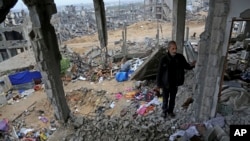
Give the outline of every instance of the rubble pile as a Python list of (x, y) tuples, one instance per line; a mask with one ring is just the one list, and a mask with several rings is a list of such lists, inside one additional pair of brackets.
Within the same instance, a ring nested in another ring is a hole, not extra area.
[[(107, 63), (108, 68), (104, 69), (102, 69), (101, 64), (102, 66), (101, 53), (101, 49), (97, 47), (94, 47), (87, 51), (83, 54), (81, 55), (77, 53), (70, 50), (67, 46), (63, 46), (62, 48), (61, 46), (61, 52), (64, 57), (69, 59), (71, 63), (70, 78), (72, 78), (67, 80), (69, 80), (73, 79), (73, 80), (81, 77), (82, 80), (85, 80), (94, 82), (98, 81), (101, 77), (105, 79), (109, 79), (114, 78), (115, 73), (119, 71), (120, 71), (122, 63), (127, 63), (122, 61), (123, 55), (120, 49), (116, 50), (118, 49), (109, 50), (107, 58), (108, 58), (108, 65)], [(130, 63), (131, 70), (134, 72), (142, 63), (156, 48), (156, 41), (152, 39), (148, 38), (145, 38), (145, 42), (133, 42), (129, 41), (125, 44), (128, 46), (128, 57), (131, 56)], [(166, 43), (166, 41), (162, 41), (159, 45), (159, 47), (163, 47)]]
[(225, 76), (225, 80), (230, 81), (228, 80), (233, 80), (238, 79), (248, 83), (250, 82), (250, 71), (249, 58), (249, 54), (250, 48), (248, 47), (246, 47), (249, 41), (247, 40), (243, 41), (238, 41), (235, 43), (229, 46), (228, 56), (227, 60), (228, 60), (226, 73)]
[[(81, 140), (85, 139), (88, 140), (149, 140), (163, 140), (165, 139), (175, 131), (175, 128), (176, 120), (172, 120), (166, 121), (158, 115), (153, 115), (151, 116), (138, 118), (136, 119), (125, 119), (113, 117), (109, 118), (110, 117), (100, 116), (96, 117), (96, 119), (92, 119), (80, 118), (75, 119), (75, 124), (78, 128), (75, 133), (65, 138), (66, 141)], [(96, 136), (91, 136), (94, 134)]]
[[(66, 41), (72, 39), (76, 37), (80, 37), (86, 35), (90, 35), (96, 33), (97, 29), (96, 28), (95, 14), (93, 11), (93, 7), (85, 7), (82, 5), (77, 6), (71, 5), (67, 5), (59, 10), (57, 14), (53, 15), (52, 21), (51, 22), (54, 26), (59, 37), (58, 37), (61, 42)], [(123, 8), (118, 11), (117, 10), (116, 6), (108, 6), (106, 10), (106, 12), (107, 28), (112, 30), (123, 27), (125, 25), (129, 24), (129, 25), (141, 20), (142, 20), (143, 11), (141, 9), (140, 5), (124, 3)]]
[(187, 13), (187, 19), (188, 21), (192, 21), (200, 23), (204, 23), (206, 20), (207, 15), (201, 14), (198, 12), (194, 13)]
[[(74, 114), (69, 122), (69, 125), (73, 125), (74, 129), (73, 133), (64, 138), (65, 141), (82, 140), (152, 140), (173, 140), (177, 138), (187, 138), (182, 135), (179, 135), (179, 131), (190, 133), (188, 138), (194, 138), (201, 140), (207, 127), (202, 123), (196, 123), (192, 121), (191, 115), (190, 100), (186, 99), (186, 98), (191, 96), (191, 86), (189, 86), (192, 79), (188, 82), (184, 82), (187, 87), (181, 87), (181, 88), (177, 95), (177, 100), (178, 100), (176, 108), (177, 116), (176, 118), (169, 118), (165, 119), (161, 117), (161, 96), (153, 90), (154, 81), (137, 81), (134, 83), (134, 87), (117, 93), (111, 94), (111, 99), (105, 91), (95, 92), (86, 88), (82, 88), (73, 92), (75, 93), (67, 94), (67, 97), (74, 100), (78, 99), (76, 104), (69, 104), (72, 106), (77, 104), (82, 106), (75, 106)], [(110, 115), (107, 111), (117, 108), (118, 104), (122, 99), (127, 99), (128, 105), (122, 108), (119, 112), (118, 116)], [(88, 109), (88, 114), (82, 114), (81, 112), (85, 111), (89, 104), (92, 104), (92, 113)], [(92, 96), (87, 99), (81, 96), (89, 93), (90, 91)], [(192, 77), (193, 73), (188, 73), (188, 77)], [(212, 124), (209, 121), (207, 125)], [(79, 96), (84, 99), (77, 98)], [(81, 114), (77, 114), (76, 112), (81, 113)], [(83, 107), (82, 109), (77, 107)], [(77, 91), (77, 96), (75, 95)]]
[(80, 55), (77, 53), (70, 51), (65, 45), (61, 50), (62, 55), (70, 60), (71, 64), (71, 67), (69, 73), (70, 81), (79, 78), (82, 80), (84, 80), (96, 82), (99, 78), (100, 77), (110, 78), (110, 68), (106, 69), (102, 69), (98, 68), (101, 64), (100, 63), (100, 51), (96, 49), (93, 48), (92, 50), (86, 53), (86, 55)]
[(233, 81), (225, 81), (222, 89), (220, 99), (218, 105), (218, 113), (225, 117), (225, 127), (223, 128), (229, 135), (229, 126), (235, 124), (239, 124), (246, 125), (250, 124), (249, 116), (250, 114), (249, 106), (250, 106), (249, 102), (250, 98), (249, 91), (250, 93), (250, 84), (242, 81), (231, 80)]
[(52, 24), (53, 24), (56, 30), (56, 32), (60, 34), (60, 37), (59, 37), (61, 41), (66, 41), (73, 38), (91, 34), (95, 33), (96, 29), (95, 24), (95, 20), (93, 17), (93, 12), (91, 12), (83, 8), (85, 7), (81, 6), (83, 7), (76, 7), (72, 5), (68, 6), (66, 6), (64, 10), (60, 11), (56, 14), (54, 16), (52, 20)]
[(250, 113), (249, 106), (250, 106), (249, 102), (250, 98), (249, 92), (250, 93), (250, 79), (249, 50), (249, 39), (247, 38), (245, 39), (241, 38), (243, 39), (232, 38), (230, 44), (228, 52), (227, 61), (227, 67), (224, 76), (224, 80), (218, 105), (218, 113), (225, 117), (225, 126), (223, 129), (227, 132), (225, 133), (229, 134), (229, 126), (235, 124), (239, 124), (246, 125), (250, 123), (249, 117)]
[[(83, 117), (82, 118), (79, 114), (70, 120), (69, 124), (74, 126), (75, 132), (65, 137), (64, 141), (79, 140), (143, 140), (162, 140), (167, 139), (179, 129), (183, 129), (184, 130), (187, 126), (184, 128), (185, 123), (190, 123), (189, 116), (190, 112), (179, 112), (178, 118), (170, 119), (172, 118), (165, 119), (161, 117), (161, 106), (156, 100), (156, 95), (154, 95), (148, 99), (143, 93), (147, 93), (146, 95), (150, 93), (152, 89), (154, 83), (145, 81), (136, 81), (135, 84), (135, 88), (130, 90), (126, 92), (120, 92), (115, 95), (116, 99), (115, 103), (118, 103), (120, 99), (124, 98), (129, 99), (129, 105), (123, 108), (120, 112), (120, 117), (111, 115), (106, 115), (105, 111), (116, 107), (117, 106), (111, 107), (114, 102), (110, 100), (105, 100), (99, 103), (103, 103), (102, 108), (101, 105), (97, 106), (95, 110), (96, 114), (88, 114)], [(146, 104), (148, 106), (146, 111), (142, 112), (141, 107)], [(83, 88), (79, 91), (87, 91), (87, 88)], [(141, 93), (141, 95), (134, 93), (134, 90), (138, 93)], [(98, 94), (105, 93), (104, 91)], [(91, 103), (97, 103), (92, 101)], [(83, 104), (82, 107), (86, 107)]]
[(98, 114), (103, 113), (107, 110), (111, 108), (109, 106), (112, 102), (112, 100), (105, 95), (107, 92), (103, 90), (97, 91), (92, 90), (87, 88), (81, 88), (77, 90), (73, 90), (72, 92), (66, 93), (66, 98), (69, 106), (74, 115), (83, 115), (87, 116), (90, 115), (94, 115)]

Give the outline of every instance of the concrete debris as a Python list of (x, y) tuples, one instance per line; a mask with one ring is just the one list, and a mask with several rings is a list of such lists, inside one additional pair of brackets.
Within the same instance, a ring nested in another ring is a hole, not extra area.
[[(15, 56), (9, 59), (2, 62), (0, 62), (1, 67), (0, 70), (0, 76), (5, 75), (3, 74), (7, 74), (13, 71), (14, 72), (15, 72), (27, 69), (28, 68), (31, 66), (33, 66), (33, 68), (36, 64), (35, 58), (32, 50), (28, 51), (26, 51)], [(8, 65), (11, 64), (13, 65)]]
[(249, 102), (245, 102), (250, 99), (249, 98), (248, 94), (250, 90), (249, 87), (249, 82), (250, 78), (248, 76), (248, 72), (249, 74), (250, 67), (247, 62), (249, 61), (247, 54), (249, 52), (249, 48), (244, 43), (248, 41), (242, 40), (236, 40), (229, 45), (227, 69), (226, 71), (224, 81), (225, 79), (224, 84), (222, 88), (220, 100), (221, 103), (228, 106), (232, 106), (233, 110), (236, 111), (244, 111), (245, 113), (249, 113), (249, 110), (247, 110), (246, 106), (249, 106)]
[[(66, 141), (75, 140), (79, 140), (83, 138), (87, 140), (149, 140), (168, 140), (170, 136), (179, 130), (183, 124), (191, 122), (190, 117), (191, 111), (187, 110), (182, 112), (180, 103), (177, 104), (176, 112), (178, 113), (176, 119), (169, 118), (165, 119), (161, 117), (161, 105), (155, 96), (152, 100), (147, 101), (147, 98), (137, 99), (136, 97), (136, 93), (140, 93), (143, 95), (150, 93), (153, 89), (154, 85), (154, 81), (138, 81), (134, 83), (134, 88), (128, 89), (124, 92), (126, 93), (121, 92), (117, 93), (123, 97), (117, 99), (117, 95), (118, 94), (114, 95), (115, 100), (106, 97), (105, 91), (94, 91), (83, 88), (67, 93), (66, 97), (69, 102), (70, 107), (77, 107), (81, 113), (74, 113), (77, 118), (73, 118), (69, 121), (69, 125), (74, 125), (74, 132), (63, 139)], [(125, 98), (128, 99), (130, 104), (126, 107), (122, 108), (120, 112), (119, 117), (111, 115), (106, 115), (105, 113), (116, 108), (116, 106), (112, 108), (110, 105), (115, 104), (116, 105), (120, 100)], [(187, 95), (190, 95), (189, 87), (183, 87), (181, 91), (177, 95), (178, 99), (184, 102), (185, 98), (188, 98)], [(144, 101), (147, 103), (145, 107), (150, 109), (150, 108), (154, 109), (150, 112), (148, 110), (146, 114), (137, 113), (137, 111)], [(81, 110), (80, 107), (86, 108), (91, 105), (95, 108), (94, 112), (85, 112), (88, 110)], [(187, 77), (192, 77), (192, 75), (188, 73)], [(185, 86), (191, 83), (185, 82)], [(86, 115), (82, 117), (78, 117), (81, 115)], [(183, 91), (188, 92), (183, 94)], [(197, 129), (200, 134), (197, 124)], [(201, 136), (197, 137), (201, 139)], [(83, 90), (85, 93), (83, 94)]]
[[(93, 11), (93, 5), (86, 7), (82, 5), (76, 6), (72, 5), (68, 5), (68, 6), (63, 7), (58, 10), (57, 14), (53, 15), (52, 21), (51, 21), (55, 28), (58, 36), (59, 43), (72, 39), (76, 37), (79, 37), (96, 33), (97, 30), (94, 12)], [(127, 24), (131, 24), (141, 20), (142, 18), (143, 12), (140, 7), (132, 4), (124, 4), (122, 10), (121, 8), (119, 12), (118, 13), (116, 8), (110, 7), (109, 6), (106, 10), (106, 16), (107, 28), (112, 30), (123, 27), (123, 26)]]

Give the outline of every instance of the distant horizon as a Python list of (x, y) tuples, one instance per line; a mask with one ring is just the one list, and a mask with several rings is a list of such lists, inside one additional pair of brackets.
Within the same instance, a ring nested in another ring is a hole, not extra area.
[[(80, 4), (93, 4), (93, 0), (69, 0), (71, 1), (67, 0), (54, 0), (54, 1), (58, 7), (59, 6), (71, 5)], [(26, 5), (24, 4), (22, 0), (18, 0), (18, 1), (14, 7), (13, 6), (12, 10), (18, 10), (27, 9)], [(125, 2), (133, 2), (144, 1), (142, 0), (104, 0), (104, 4), (106, 1), (107, 3), (114, 2), (118, 2), (116, 3), (122, 2), (120, 3)]]

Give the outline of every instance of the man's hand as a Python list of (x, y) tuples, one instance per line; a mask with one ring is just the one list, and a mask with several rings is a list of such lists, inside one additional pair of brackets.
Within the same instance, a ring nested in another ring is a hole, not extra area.
[(160, 87), (158, 86), (156, 86), (152, 89), (155, 90), (160, 91)]
[(192, 62), (190, 64), (193, 68), (196, 64), (196, 60)]
[(160, 97), (161, 96), (160, 91), (160, 87), (156, 86), (155, 86), (153, 90), (154, 90), (155, 94), (155, 96)]

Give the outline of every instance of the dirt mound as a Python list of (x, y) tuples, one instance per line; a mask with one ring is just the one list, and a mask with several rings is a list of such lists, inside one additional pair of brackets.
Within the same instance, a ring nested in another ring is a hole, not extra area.
[(95, 92), (91, 90), (89, 90), (85, 88), (82, 88), (78, 90), (74, 90), (73, 92), (67, 94), (66, 97), (68, 104), (71, 110), (74, 114), (79, 115), (96, 115), (94, 114), (99, 112), (100, 111), (96, 111), (101, 108), (99, 107), (105, 108), (106, 103), (109, 103), (109, 101), (106, 96), (103, 95), (107, 92), (105, 91), (103, 91)]
[(80, 37), (77, 37), (68, 41), (65, 42), (65, 44), (73, 43), (77, 43), (92, 42), (97, 42), (98, 40), (98, 38), (96, 34), (94, 35), (88, 35)]

